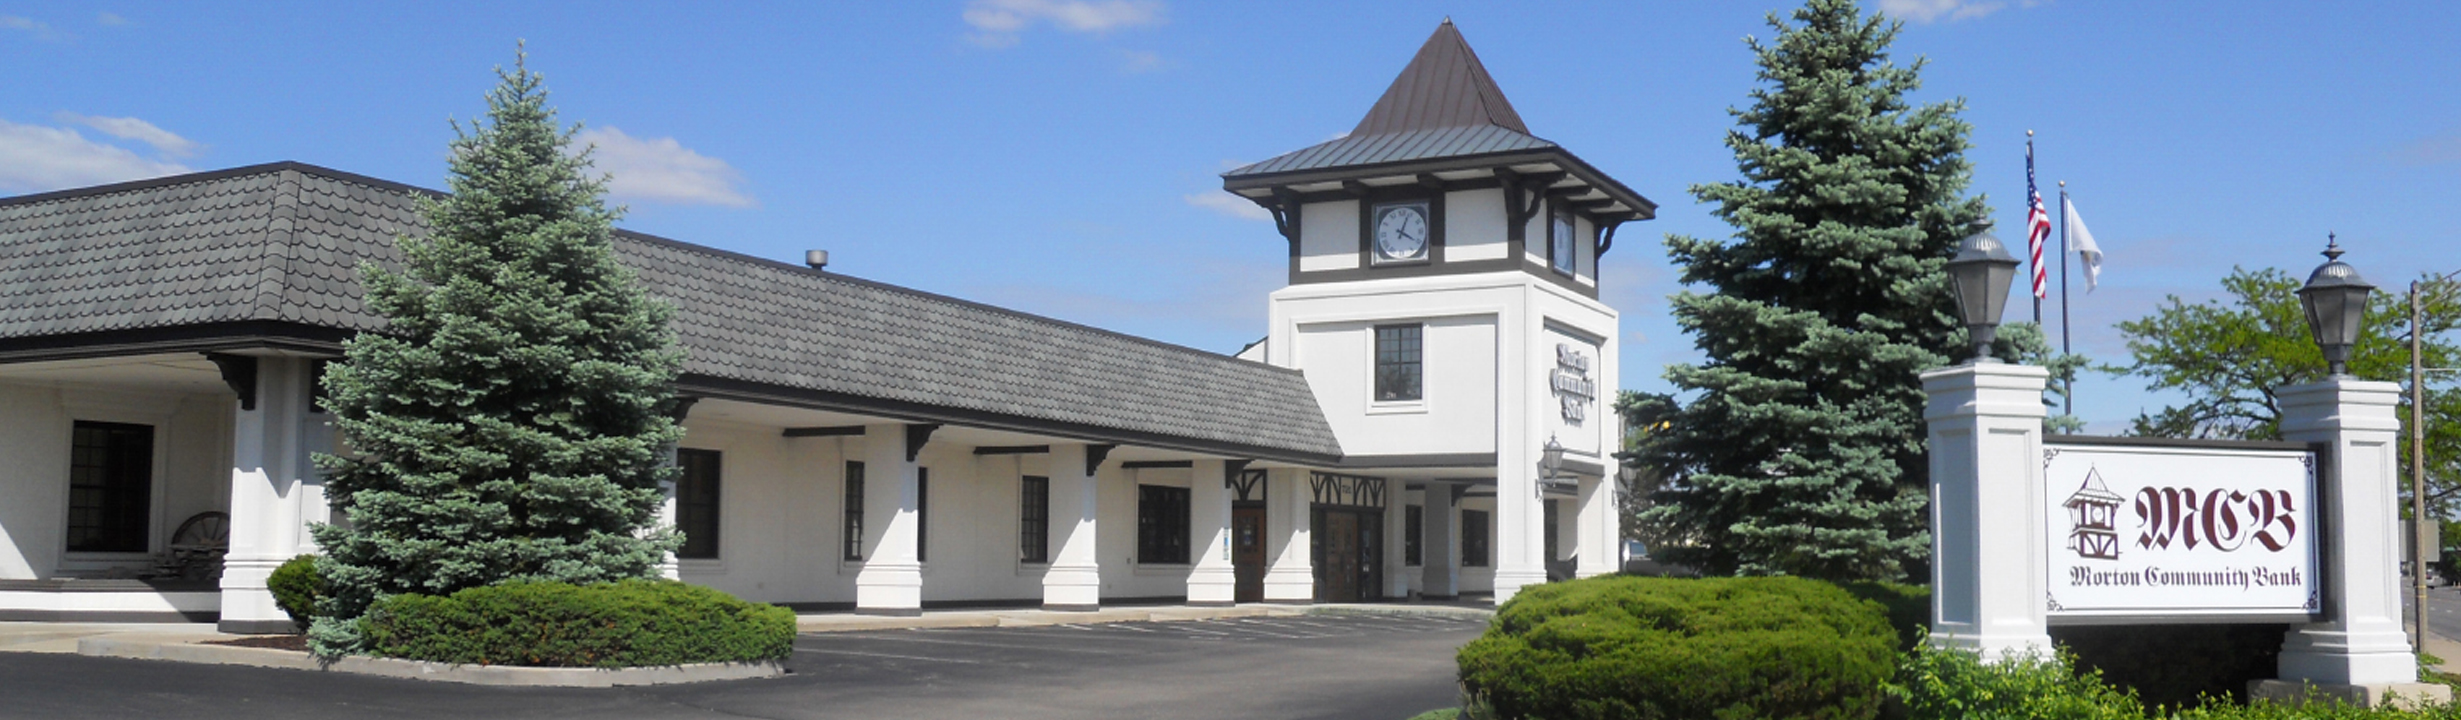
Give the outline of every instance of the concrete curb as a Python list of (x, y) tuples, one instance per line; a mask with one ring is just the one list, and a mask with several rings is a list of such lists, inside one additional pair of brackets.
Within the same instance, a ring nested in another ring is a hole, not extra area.
[(284, 650), (195, 644), (194, 638), (88, 637), (78, 641), (79, 655), (341, 672), (364, 675), (497, 686), (554, 687), (612, 687), (674, 684), (775, 677), (785, 675), (784, 667), (776, 662), (705, 664), (664, 667), (608, 669), (586, 668), (549, 668), (458, 665), (386, 658), (346, 657), (328, 667), (305, 653)]
[(1313, 615), (1431, 616), (1467, 619), (1491, 620), (1495, 612), (1489, 609), (1443, 606), (1363, 605), (1325, 605), (1308, 607), (1306, 614)]
[(908, 617), (835, 614), (799, 616), (797, 625), (800, 633), (821, 633), (913, 629), (1003, 627), (1032, 627), (1137, 622), (1168, 622), (1268, 616), (1296, 616), (1305, 614), (1302, 607), (1259, 606), (1215, 607), (1167, 607), (1128, 607), (1087, 611), (1003, 610), (934, 612)]

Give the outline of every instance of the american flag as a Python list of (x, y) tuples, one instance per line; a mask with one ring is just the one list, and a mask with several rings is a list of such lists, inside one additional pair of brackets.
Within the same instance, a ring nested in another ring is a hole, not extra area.
[(2026, 150), (2029, 208), (2027, 227), (2029, 247), (2032, 265), (2032, 295), (2038, 299), (2047, 297), (2046, 270), (2043, 261), (2043, 250), (2051, 230), (2050, 221), (2042, 199), (2036, 187), (2033, 146), (2029, 138)]

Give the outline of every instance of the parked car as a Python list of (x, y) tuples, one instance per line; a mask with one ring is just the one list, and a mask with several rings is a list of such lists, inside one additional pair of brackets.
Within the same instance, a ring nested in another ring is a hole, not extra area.
[(1678, 565), (1662, 563), (1650, 557), (1644, 544), (1637, 540), (1626, 540), (1623, 545), (1624, 558), (1621, 564), (1622, 572), (1629, 575), (1657, 577), (1699, 577), (1699, 573), (1694, 569)]

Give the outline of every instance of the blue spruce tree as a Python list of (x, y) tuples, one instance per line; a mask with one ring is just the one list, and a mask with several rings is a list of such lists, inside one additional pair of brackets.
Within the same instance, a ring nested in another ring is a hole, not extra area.
[(1728, 137), (1743, 179), (1691, 188), (1736, 230), (1731, 242), (1670, 235), (1666, 244), (1686, 283), (1711, 290), (1674, 296), (1672, 313), (1708, 359), (1668, 369), (1676, 395), (1635, 399), (1635, 422), (1654, 429), (1635, 450), (1638, 461), (1667, 480), (1638, 520), (1664, 543), (1665, 558), (1715, 573), (1787, 574), (1836, 579), (1897, 579), (1927, 568), (1925, 431), (1917, 372), (1948, 363), (1961, 341), (1943, 268), (1957, 241), (1977, 230), (1986, 212), (1981, 198), (1968, 196), (1968, 126), (1957, 117), (1962, 101), (1911, 108), (1904, 96), (1919, 87), (1920, 62), (1900, 68), (1886, 54), (1899, 25), (1862, 13), (1852, 0), (1811, 0), (1787, 22), (1773, 15), (1774, 42), (1752, 41), (1762, 80)]
[(681, 432), (664, 413), (681, 360), (668, 327), (671, 308), (643, 295), (609, 250), (616, 212), (603, 203), (604, 180), (590, 174), (588, 156), (567, 152), (574, 129), (558, 127), (539, 75), (526, 70), (526, 56), (488, 96), (486, 120), (461, 129), (451, 147), (449, 196), (424, 203), (430, 235), (398, 238), (404, 261), (399, 271), (364, 266), (367, 308), (389, 320), (385, 330), (358, 335), (326, 378), (327, 402), (351, 452), (316, 458), (328, 473), (328, 500), (348, 520), (313, 529), (324, 552), (317, 567), (330, 588), (311, 636), (321, 654), (347, 653), (357, 644), (350, 622), (381, 596), (404, 593), (437, 594), (517, 580), (585, 583), (652, 576), (679, 538), (656, 524), (670, 470), (664, 456)]

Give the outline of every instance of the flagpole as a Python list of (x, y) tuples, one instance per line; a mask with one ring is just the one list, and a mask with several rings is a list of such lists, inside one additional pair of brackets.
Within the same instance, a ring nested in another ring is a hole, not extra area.
[[(2033, 321), (2039, 330), (2043, 323), (2043, 297), (2037, 290), (2040, 286), (2036, 279), (2041, 271), (2039, 253), (2033, 252), (2028, 269), (2028, 293), (2032, 295)], [(2027, 137), (2026, 154), (2029, 191), (2029, 212), (2034, 207), (2038, 207), (2038, 196), (2034, 184), (2034, 154), (2033, 141), (2034, 131), (2030, 129), (2026, 131)], [(2029, 246), (2032, 233), (2029, 220)], [(2028, 250), (2037, 250), (2030, 246)]]
[[(2070, 353), (2070, 322), (2069, 303), (2070, 287), (2068, 283), (2068, 237), (2066, 222), (2069, 212), (2069, 197), (2063, 180), (2058, 182), (2062, 211), (2060, 219), (2060, 276), (2062, 335), (2061, 352), (2064, 356)], [(2065, 403), (2064, 414), (2073, 416), (2073, 369), (2063, 373), (2064, 398)]]

